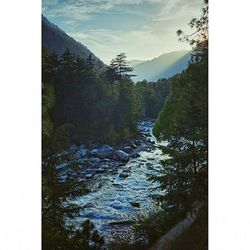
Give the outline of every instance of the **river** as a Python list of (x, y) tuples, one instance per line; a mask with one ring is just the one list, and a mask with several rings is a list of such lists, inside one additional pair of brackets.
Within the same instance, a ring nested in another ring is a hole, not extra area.
[[(160, 191), (155, 189), (159, 184), (148, 179), (148, 175), (156, 175), (160, 174), (157, 170), (161, 169), (160, 161), (165, 158), (162, 152), (157, 146), (159, 145), (152, 133), (153, 123), (152, 121), (144, 121), (139, 124), (138, 128), (141, 134), (155, 146), (153, 148), (140, 151), (138, 157), (130, 159), (127, 163), (122, 165), (115, 171), (106, 172), (95, 176), (87, 181), (87, 185), (92, 191), (78, 198), (71, 202), (83, 208), (79, 216), (75, 218), (72, 222), (76, 224), (79, 224), (87, 219), (93, 222), (100, 234), (104, 236), (106, 242), (109, 240), (120, 238), (129, 238), (133, 241), (133, 236), (132, 227), (128, 225), (131, 220), (139, 220), (148, 217), (150, 213), (158, 211), (161, 208), (154, 198), (155, 196), (160, 194)], [(125, 173), (125, 177), (122, 177), (121, 173)]]

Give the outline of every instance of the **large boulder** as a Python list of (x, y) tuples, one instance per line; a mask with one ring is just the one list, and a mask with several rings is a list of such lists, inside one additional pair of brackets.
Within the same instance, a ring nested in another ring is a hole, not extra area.
[(88, 156), (89, 152), (89, 150), (87, 149), (81, 149), (78, 151), (82, 158), (83, 157)]
[(94, 175), (95, 174), (90, 173), (88, 174), (87, 174), (84, 176), (88, 179), (92, 178)]
[(101, 164), (100, 166), (101, 168), (106, 169), (110, 168), (111, 167), (107, 164)]
[(81, 149), (79, 150), (74, 154), (73, 159), (77, 160), (85, 157), (88, 156), (89, 152), (89, 150), (87, 149)]
[(134, 207), (140, 208), (138, 207), (140, 207), (140, 203), (139, 202), (131, 201), (130, 204)]
[(128, 154), (121, 150), (117, 150), (116, 149), (115, 154), (120, 160), (125, 162), (129, 161), (129, 157), (130, 158)]
[(136, 158), (140, 157), (140, 154), (136, 152), (133, 153), (129, 156), (132, 158)]
[(104, 145), (98, 150), (97, 155), (98, 156), (102, 158), (105, 158), (110, 156), (113, 152), (113, 148), (110, 146), (106, 144), (107, 145)]
[(123, 146), (123, 151), (129, 154), (130, 153), (132, 153), (133, 149), (131, 146), (125, 146), (124, 148)]
[(96, 169), (95, 172), (97, 173), (101, 173), (105, 172), (105, 169), (100, 167), (101, 168)]
[(129, 176), (129, 174), (124, 172), (123, 172), (119, 174), (119, 177), (124, 178), (130, 177)]
[(92, 163), (96, 163), (94, 164), (100, 163), (101, 160), (99, 158), (95, 157), (91, 157), (90, 159), (89, 157), (89, 162)]
[(94, 148), (96, 149), (92, 149), (90, 152), (90, 153), (92, 156), (96, 156), (98, 152), (98, 149)]
[(106, 144), (107, 145), (103, 145), (101, 148), (97, 149), (96, 148), (91, 150), (90, 153), (91, 155), (96, 156), (101, 158), (105, 158), (111, 156), (113, 152), (113, 148)]

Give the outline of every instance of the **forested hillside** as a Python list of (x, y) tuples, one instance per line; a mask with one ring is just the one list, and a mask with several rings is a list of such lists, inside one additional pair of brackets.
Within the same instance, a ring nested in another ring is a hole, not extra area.
[(50, 52), (54, 52), (59, 56), (60, 56), (67, 50), (65, 49), (69, 49), (71, 53), (81, 58), (86, 59), (85, 60), (89, 58), (93, 60), (94, 64), (95, 67), (100, 70), (104, 69), (106, 67), (104, 63), (85, 46), (78, 42), (76, 40), (69, 36), (62, 30), (54, 24), (49, 21), (45, 16), (42, 16), (42, 44), (43, 48), (45, 48)]
[(162, 78), (168, 78), (173, 76), (176, 74), (181, 72), (186, 69), (188, 65), (191, 58), (191, 51), (176, 51), (168, 53), (167, 53), (160, 56), (151, 60), (140, 62), (142, 61), (132, 61), (131, 63), (134, 67), (134, 71), (136, 75), (133, 79), (135, 81), (140, 81), (145, 79), (149, 81), (156, 81)]
[(43, 141), (44, 151), (55, 151), (63, 148), (72, 143), (81, 143), (90, 141), (103, 142), (114, 144), (122, 142), (132, 136), (136, 135), (137, 131), (136, 124), (139, 119), (146, 117), (150, 117), (154, 118), (159, 111), (169, 90), (170, 81), (163, 79), (155, 83), (141, 82), (135, 85), (132, 81), (129, 72), (133, 71), (127, 64), (125, 54), (118, 55), (107, 69), (101, 73), (96, 70), (94, 66), (94, 61), (88, 58), (87, 60), (76, 56), (67, 49), (61, 57), (54, 53), (49, 53), (47, 49), (43, 49)]

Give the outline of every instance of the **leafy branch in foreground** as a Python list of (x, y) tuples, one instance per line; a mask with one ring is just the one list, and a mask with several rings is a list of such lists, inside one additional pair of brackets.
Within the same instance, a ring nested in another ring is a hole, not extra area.
[(42, 185), (42, 239), (43, 249), (46, 250), (93, 250), (100, 249), (100, 247), (104, 242), (102, 238), (95, 229), (93, 224), (88, 220), (82, 223), (79, 229), (75, 229), (75, 227), (67, 225), (67, 219), (73, 219), (78, 216), (82, 208), (69, 202), (71, 200), (78, 196), (86, 194), (87, 191), (85, 185), (74, 178), (70, 178), (65, 172), (65, 168), (77, 168), (76, 164), (72, 166), (68, 165), (68, 160), (71, 158), (70, 154), (62, 154), (49, 157), (43, 162), (42, 171), (43, 176)]
[(203, 16), (199, 19), (193, 19), (190, 23), (191, 27), (197, 28), (195, 32), (188, 36), (181, 31), (176, 32), (181, 36), (181, 40), (188, 42), (194, 46), (193, 59), (186, 70), (172, 78), (170, 93), (166, 97), (164, 106), (159, 114), (153, 130), (154, 135), (160, 140), (167, 140), (168, 144), (163, 151), (169, 157), (162, 162), (163, 166), (162, 175), (153, 179), (158, 180), (161, 184), (161, 188), (167, 192), (167, 200), (177, 205), (182, 211), (186, 211), (196, 199), (207, 199), (207, 180), (208, 158), (208, 59), (208, 52), (207, 48), (208, 40), (208, 8), (206, 0), (203, 10)]
[[(194, 18), (190, 21), (189, 25), (192, 29), (196, 29), (193, 33), (189, 34), (185, 34), (182, 30), (178, 30), (177, 33), (178, 36), (180, 41), (189, 43), (194, 49), (194, 55), (193, 59), (197, 60), (201, 60), (207, 54), (208, 50), (208, 0), (204, 0), (205, 5), (202, 9), (202, 14), (200, 18)], [(207, 60), (207, 57), (204, 58)]]

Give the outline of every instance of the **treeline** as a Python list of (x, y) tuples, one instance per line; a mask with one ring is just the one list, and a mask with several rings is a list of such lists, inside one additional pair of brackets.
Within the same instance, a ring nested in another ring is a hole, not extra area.
[(160, 79), (156, 82), (149, 82), (145, 80), (137, 82), (136, 85), (136, 91), (140, 106), (139, 105), (140, 111), (139, 109), (140, 117), (145, 118), (157, 118), (158, 114), (163, 106), (165, 98), (169, 92), (170, 90), (170, 86), (172, 79), (170, 78), (168, 79)]
[(113, 144), (119, 143), (137, 134), (136, 122), (145, 117), (156, 117), (162, 106), (166, 95), (169, 90), (170, 81), (162, 79), (155, 83), (150, 83), (146, 81), (138, 82), (136, 85), (131, 79), (133, 69), (129, 67), (124, 53), (119, 54), (103, 72), (98, 72), (95, 68), (94, 62), (90, 56), (85, 60), (74, 55), (68, 50), (60, 57), (43, 49), (42, 58), (42, 84), (43, 104), (42, 108), (43, 134), (43, 154), (46, 155), (56, 151), (72, 142), (77, 143), (89, 141), (95, 141)]
[(134, 95), (133, 83), (125, 73), (121, 74), (114, 69), (114, 74), (111, 81), (108, 70), (100, 74), (95, 69), (91, 55), (87, 61), (75, 56), (68, 50), (59, 58), (55, 53), (49, 53), (44, 48), (43, 53), (43, 115), (43, 137), (44, 149), (55, 150), (63, 142), (67, 144), (70, 142), (62, 140), (67, 137), (76, 142), (97, 139), (100, 141), (107, 141), (111, 143), (115, 143), (134, 135), (136, 132), (136, 122), (138, 115), (137, 101)]

